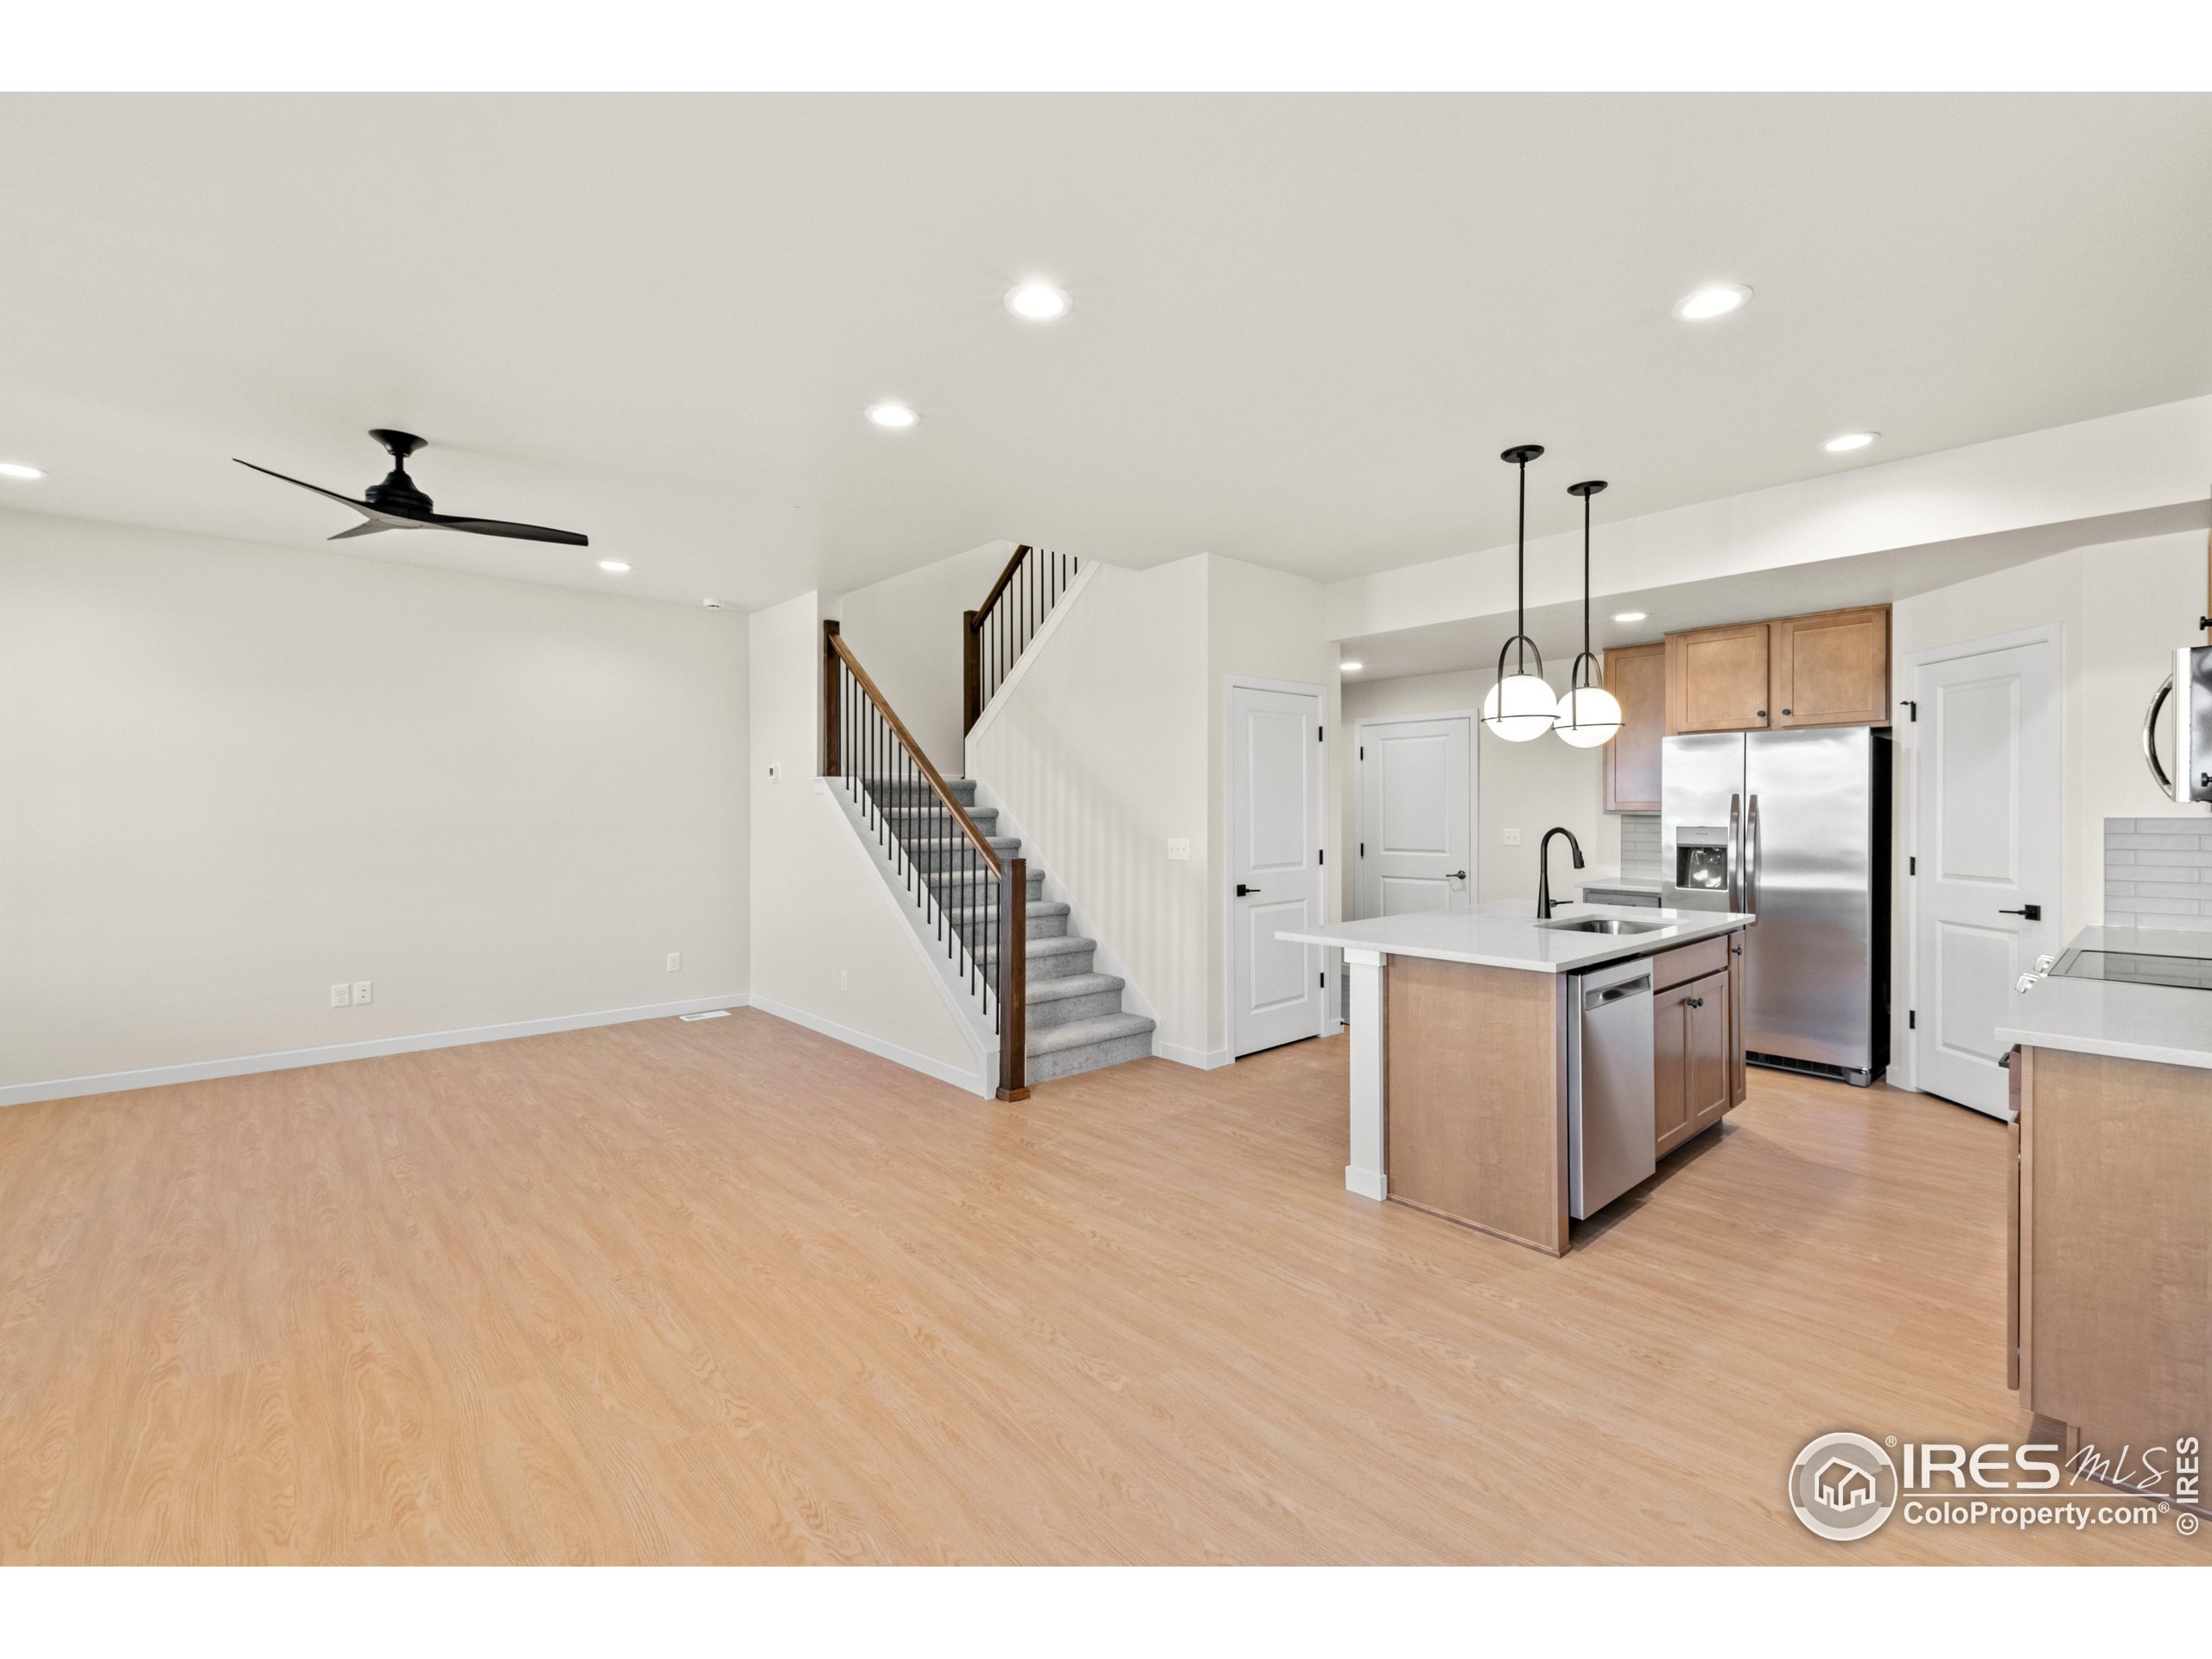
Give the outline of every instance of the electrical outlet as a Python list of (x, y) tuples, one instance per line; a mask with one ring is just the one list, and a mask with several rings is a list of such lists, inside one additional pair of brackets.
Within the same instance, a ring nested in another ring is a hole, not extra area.
[(349, 1006), (352, 1000), (352, 990), (350, 985), (343, 982), (332, 984), (329, 990), (330, 1006), (334, 1008)]
[(1170, 838), (1166, 842), (1168, 860), (1186, 861), (1191, 858), (1191, 842), (1186, 838)]
[(768, 762), (766, 767), (767, 781), (772, 784), (780, 783), (781, 772), (780, 764), (776, 762)]
[(372, 1002), (372, 982), (369, 981), (353, 982), (351, 989), (351, 1001), (355, 1005), (366, 1005)]
[(837, 969), (838, 987), (841, 992), (849, 991), (849, 970), (842, 967)]
[(1521, 830), (1517, 828), (1504, 828), (1502, 832), (1503, 845), (1516, 846), (1521, 844)]
[(678, 972), (681, 968), (681, 954), (677, 952), (669, 952), (666, 957), (666, 971), (671, 973)]

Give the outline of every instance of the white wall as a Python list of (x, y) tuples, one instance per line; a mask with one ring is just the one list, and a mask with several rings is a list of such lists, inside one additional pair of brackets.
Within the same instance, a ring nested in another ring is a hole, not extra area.
[(929, 757), (946, 777), (961, 775), (963, 766), (962, 616), (979, 605), (1014, 552), (1014, 543), (992, 542), (899, 576), (847, 593), (828, 612), (839, 619), (842, 635)]
[[(205, 1065), (357, 1042), (404, 1046), (429, 1033), (738, 999), (747, 988), (746, 626), (735, 614), (322, 552), (299, 552), (95, 523), (0, 513), (0, 1100), (78, 1091), (132, 1069)], [(329, 984), (372, 981), (372, 1005), (330, 1008)]]
[[(1012, 695), (969, 741), (969, 773), (984, 780), (1032, 842), (1027, 849), (1063, 885), (1155, 1011), (1160, 1053), (1199, 1064), (1212, 1052), (1209, 1027), (1208, 896), (1213, 842), (1209, 836), (1207, 559), (1201, 555), (1140, 573), (1103, 564), (1064, 616)], [(1189, 861), (1166, 858), (1170, 838), (1191, 841)]]
[[(2139, 736), (2144, 714), (2177, 647), (2201, 641), (2197, 623), (2207, 602), (2207, 544), (2203, 532), (2190, 531), (2073, 550), (1897, 604), (1891, 621), (1896, 696), (1910, 697), (1910, 658), (1917, 652), (2054, 623), (2062, 627), (2064, 886), (2060, 938), (2102, 919), (2102, 824), (2107, 817), (2203, 816), (2203, 806), (2177, 806), (2156, 786), (2141, 758)], [(1910, 944), (1909, 883), (1896, 882), (1893, 921), (1893, 1055), (1910, 1054), (1904, 1023)], [(1901, 776), (1897, 794), (1898, 847), (1910, 845), (1911, 792)], [(1913, 729), (1898, 727), (1900, 772), (1913, 765)]]
[(946, 1000), (875, 863), (856, 841), (837, 802), (819, 785), (822, 596), (811, 592), (750, 616), (751, 724), (752, 985), (754, 1005), (944, 1078), (972, 1082), (978, 1065), (971, 1036)]
[[(1603, 750), (1578, 749), (1548, 735), (1526, 743), (1507, 743), (1484, 728), (1478, 719), (1474, 876), (1477, 900), (1533, 899), (1538, 888), (1537, 851), (1542, 831), (1563, 824), (1579, 839), (1586, 868), (1578, 876), (1564, 846), (1554, 849), (1554, 890), (1571, 896), (1578, 879), (1619, 872), (1620, 842), (1619, 817), (1603, 810)], [(1357, 721), (1382, 717), (1478, 711), (1494, 678), (1494, 671), (1488, 669), (1377, 681), (1347, 677), (1343, 688), (1343, 736), (1338, 753), (1349, 764), (1356, 755)], [(1357, 849), (1356, 767), (1345, 763), (1334, 775), (1339, 786), (1335, 807), (1346, 849)], [(1345, 916), (1357, 913), (1357, 858), (1346, 856), (1340, 892)], [(1521, 844), (1509, 847), (1503, 838), (1507, 826), (1521, 830)], [(1565, 688), (1566, 670), (1550, 674), (1555, 688)]]

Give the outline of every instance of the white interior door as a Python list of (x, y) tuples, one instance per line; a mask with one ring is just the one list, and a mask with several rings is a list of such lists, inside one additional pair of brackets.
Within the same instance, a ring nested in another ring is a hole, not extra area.
[(1471, 844), (1472, 715), (1464, 714), (1362, 723), (1357, 733), (1357, 888), (1361, 918), (1372, 918), (1423, 910), (1465, 908), (1473, 888)]
[[(1917, 1087), (1999, 1117), (2010, 1116), (1997, 1027), (2003, 1020), (2017, 976), (2063, 943), (2060, 659), (2055, 639), (1964, 652), (1916, 665), (1914, 872), (1915, 1074)], [(2039, 920), (2019, 913), (2030, 906), (2040, 909)]]
[(1323, 783), (1322, 705), (1319, 693), (1235, 685), (1230, 690), (1230, 857), (1232, 1053), (1238, 1056), (1319, 1033), (1322, 1023), (1320, 948), (1285, 943), (1275, 937), (1279, 930), (1319, 926), (1325, 920), (1321, 899)]

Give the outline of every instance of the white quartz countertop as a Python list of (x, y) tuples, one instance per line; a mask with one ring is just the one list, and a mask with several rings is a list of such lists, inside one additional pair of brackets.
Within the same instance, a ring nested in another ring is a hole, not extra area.
[(1542, 928), (1535, 920), (1532, 901), (1497, 901), (1463, 909), (1426, 912), (1277, 933), (1281, 940), (1545, 973), (1568, 973), (1718, 936), (1749, 924), (1752, 917), (1726, 912), (1562, 903), (1555, 907), (1554, 920), (1599, 915), (1657, 925), (1652, 931), (1613, 936)]
[(1586, 893), (1593, 889), (1630, 890), (1643, 892), (1659, 892), (1665, 885), (1658, 878), (1636, 875), (1608, 874), (1602, 874), (1594, 877), (1578, 877), (1577, 884), (1580, 891)]
[[(2006, 1015), (1995, 1033), (2000, 1042), (2212, 1070), (2212, 991), (2087, 979), (2046, 977), (2036, 979), (2026, 991), (2012, 991)], [(2083, 930), (2067, 949), (2139, 953), (2212, 961), (2212, 932), (2093, 927)]]

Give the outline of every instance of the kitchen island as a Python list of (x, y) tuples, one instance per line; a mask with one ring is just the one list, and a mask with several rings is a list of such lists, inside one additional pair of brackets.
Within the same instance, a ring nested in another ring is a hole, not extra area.
[[(2080, 1447), (2158, 1449), (2168, 1473), (2176, 1472), (2177, 1443), (2212, 1433), (2212, 933), (2092, 927), (2075, 937), (2047, 977), (2030, 976), (2015, 994), (1997, 1037), (2012, 1049), (2012, 1230), (2008, 1371), (2025, 1406), (2039, 1418), (2067, 1426), (2069, 1453)], [(2186, 1491), (2155, 1489), (2177, 1502), (2204, 1503), (2201, 1483)]]
[[(1600, 1139), (1635, 1172), (1708, 1128), (1744, 1096), (1741, 931), (1753, 918), (1741, 914), (1565, 904), (1546, 922), (1527, 903), (1505, 902), (1286, 931), (1281, 938), (1343, 950), (1351, 995), (1350, 1154), (1344, 1185), (1360, 1196), (1404, 1203), (1557, 1255), (1567, 1252), (1575, 1203), (1586, 1173), (1592, 1200), (1608, 1195)], [(1613, 1064), (1580, 1048), (1601, 1015), (1637, 1039), (1635, 1050)], [(1590, 1132), (1571, 1108), (1586, 1077), (1592, 1084)], [(1595, 1103), (1602, 1084), (1610, 1103), (1602, 1114)], [(1649, 1010), (1649, 1033), (1635, 1027)]]

